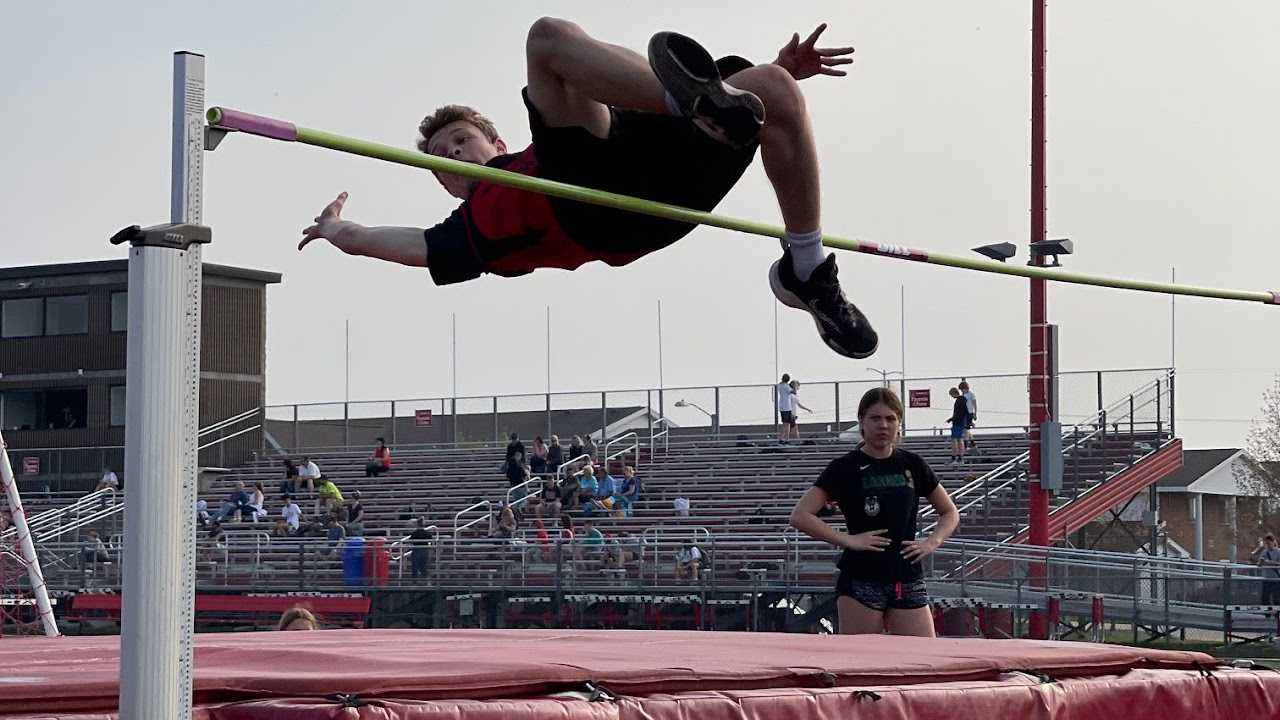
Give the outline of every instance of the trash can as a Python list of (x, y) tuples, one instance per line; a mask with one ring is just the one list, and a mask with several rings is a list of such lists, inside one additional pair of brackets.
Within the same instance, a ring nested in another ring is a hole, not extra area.
[(364, 553), (365, 537), (347, 537), (343, 550), (343, 568), (344, 586), (349, 587), (363, 587), (365, 583), (364, 562)]
[(386, 549), (384, 537), (374, 536), (365, 543), (364, 558), (364, 569), (365, 577), (369, 579), (369, 585), (378, 586), (386, 586), (388, 582), (390, 552)]

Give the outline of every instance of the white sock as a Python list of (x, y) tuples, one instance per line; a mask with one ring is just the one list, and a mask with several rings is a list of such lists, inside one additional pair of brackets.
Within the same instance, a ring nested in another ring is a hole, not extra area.
[(793, 234), (790, 230), (784, 234), (783, 241), (791, 251), (794, 270), (797, 277), (802, 281), (808, 281), (814, 270), (826, 260), (821, 242), (821, 229), (807, 233)]
[(685, 116), (685, 112), (677, 102), (670, 92), (664, 92), (664, 97), (666, 106), (671, 114), (678, 117)]

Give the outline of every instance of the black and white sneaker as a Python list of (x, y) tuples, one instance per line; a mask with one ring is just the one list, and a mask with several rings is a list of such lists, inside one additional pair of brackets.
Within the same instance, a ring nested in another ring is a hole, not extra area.
[(744, 147), (755, 139), (765, 119), (765, 107), (755, 94), (725, 84), (711, 54), (691, 38), (672, 32), (660, 32), (652, 37), (648, 47), (649, 62), (658, 79), (675, 100), (685, 115), (710, 136), (734, 147)]
[(830, 253), (825, 261), (814, 270), (808, 281), (801, 282), (794, 271), (790, 250), (771, 266), (769, 274), (771, 288), (775, 296), (785, 305), (809, 312), (816, 324), (820, 336), (826, 344), (839, 354), (856, 359), (864, 359), (874, 354), (878, 347), (878, 337), (865, 315), (846, 298), (838, 282), (835, 255)]

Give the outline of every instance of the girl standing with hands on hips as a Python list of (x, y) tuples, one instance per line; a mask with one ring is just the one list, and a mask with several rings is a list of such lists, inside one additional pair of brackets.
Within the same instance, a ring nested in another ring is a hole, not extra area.
[[(836, 587), (840, 634), (879, 634), (886, 625), (892, 634), (932, 637), (935, 633), (920, 562), (939, 547), (958, 526), (958, 510), (930, 467), (919, 455), (897, 447), (904, 412), (902, 402), (892, 390), (882, 387), (869, 390), (859, 402), (858, 415), (863, 441), (853, 451), (832, 461), (793, 509), (789, 523), (801, 532), (844, 549), (838, 565), (840, 572)], [(928, 538), (917, 541), (919, 500), (926, 497), (938, 514), (938, 525)], [(848, 534), (835, 530), (816, 514), (830, 501), (836, 501), (844, 515)]]

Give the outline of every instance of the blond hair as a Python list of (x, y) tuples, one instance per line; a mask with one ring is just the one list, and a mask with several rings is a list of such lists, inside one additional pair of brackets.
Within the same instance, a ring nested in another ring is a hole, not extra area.
[(425, 117), (421, 122), (418, 129), (419, 135), (416, 145), (421, 152), (427, 153), (430, 141), (434, 134), (449, 124), (460, 121), (467, 122), (481, 131), (490, 142), (495, 142), (499, 137), (495, 126), (490, 120), (471, 107), (451, 104), (440, 107), (432, 114)]

